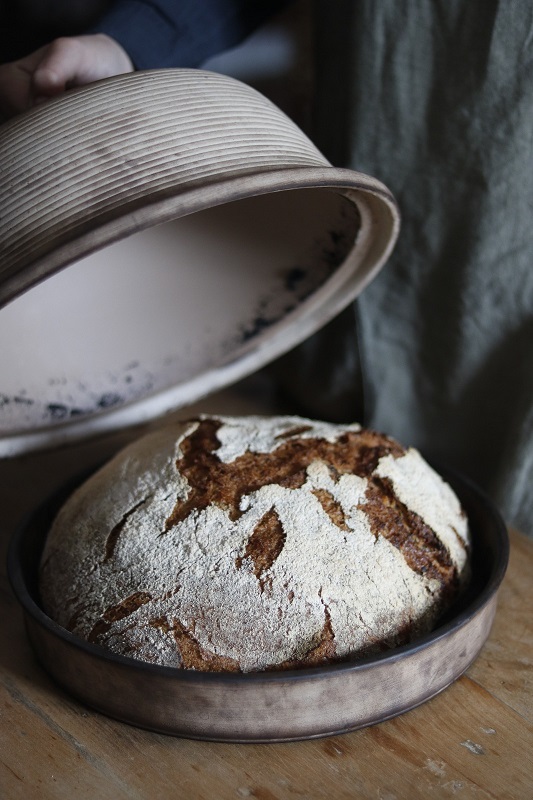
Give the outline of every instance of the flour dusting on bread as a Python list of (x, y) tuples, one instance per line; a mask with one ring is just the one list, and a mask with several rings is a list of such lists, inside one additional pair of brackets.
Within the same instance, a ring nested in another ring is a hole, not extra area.
[(252, 671), (301, 667), (362, 657), (407, 642), (430, 629), (467, 579), (469, 539), (467, 520), (454, 493), (414, 449), (405, 449), (389, 437), (352, 425), (336, 425), (295, 417), (203, 417), (152, 433), (129, 446), (78, 489), (61, 510), (50, 532), (41, 563), (41, 595), (46, 612), (67, 629), (118, 654), (168, 666), (213, 671)]

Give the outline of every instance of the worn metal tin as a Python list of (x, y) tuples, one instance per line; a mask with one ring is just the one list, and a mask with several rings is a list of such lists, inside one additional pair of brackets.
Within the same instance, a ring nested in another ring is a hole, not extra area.
[(489, 634), (496, 608), (498, 589), (506, 571), (509, 547), (505, 525), (487, 497), (465, 478), (439, 470), (452, 485), (469, 516), (473, 540), (471, 584), (465, 594), (432, 633), (415, 642), (364, 661), (303, 670), (242, 674), (201, 673), (157, 666), (119, 656), (77, 638), (53, 622), (40, 608), (37, 587), (37, 574), (41, 550), (51, 520), (65, 497), (65, 492), (44, 504), (19, 530), (11, 543), (8, 566), (11, 583), (23, 610), (29, 638), (42, 666), (63, 688), (84, 703), (114, 718), (152, 730), (186, 737), (232, 742), (259, 742), (296, 740), (341, 733), (374, 724), (412, 709), (436, 695), (458, 678), (477, 657)]

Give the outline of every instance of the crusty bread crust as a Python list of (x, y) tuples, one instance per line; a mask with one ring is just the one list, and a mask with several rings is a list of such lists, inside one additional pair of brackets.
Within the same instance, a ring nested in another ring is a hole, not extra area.
[(456, 496), (414, 449), (405, 449), (390, 437), (352, 425), (335, 425), (294, 417), (205, 417), (150, 434), (126, 448), (75, 492), (55, 519), (42, 558), (40, 588), (45, 611), (67, 629), (116, 653), (159, 664), (206, 671), (250, 671), (304, 667), (360, 657), (410, 641), (431, 628), (442, 611), (451, 604), (468, 573), (469, 535), (467, 521)]

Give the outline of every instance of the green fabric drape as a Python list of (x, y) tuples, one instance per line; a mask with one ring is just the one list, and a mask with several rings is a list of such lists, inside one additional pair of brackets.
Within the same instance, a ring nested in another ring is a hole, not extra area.
[[(525, 0), (378, 0), (316, 2), (317, 82), (315, 140), (332, 162), (377, 176), (396, 194), (403, 220), (399, 243), (388, 265), (356, 303), (357, 327), (352, 309), (289, 357), (295, 380), (303, 386), (301, 410), (341, 419), (364, 415), (365, 424), (384, 431), (471, 476), (491, 495), (508, 522), (533, 536), (533, 5)], [(363, 398), (355, 391), (362, 370)], [(326, 365), (320, 355), (329, 351)], [(358, 342), (359, 361), (353, 356)]]

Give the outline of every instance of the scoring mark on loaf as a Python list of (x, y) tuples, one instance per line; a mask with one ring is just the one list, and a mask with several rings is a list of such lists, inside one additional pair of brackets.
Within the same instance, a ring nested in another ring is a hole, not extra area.
[(301, 426), (296, 426), (276, 435), (275, 439), (280, 440), (287, 439), (299, 436), (312, 430), (312, 426), (308, 425), (299, 425)]
[(177, 650), (181, 667), (203, 671), (211, 671), (240, 672), (240, 666), (236, 660), (225, 656), (218, 655), (201, 646), (191, 631), (175, 619), (171, 622), (165, 617), (150, 620), (149, 624), (153, 627), (173, 636), (177, 646)]
[(408, 565), (413, 571), (443, 583), (451, 584), (450, 589), (455, 588), (458, 579), (456, 567), (452, 562), (448, 551), (434, 532), (421, 517), (410, 509), (396, 497), (390, 480), (373, 476), (369, 480), (365, 502), (359, 506), (369, 517), (371, 530), (376, 537), (383, 536), (401, 551)]
[(119, 537), (125, 526), (129, 518), (140, 508), (147, 502), (148, 498), (142, 500), (132, 507), (112, 529), (109, 534), (106, 541), (104, 562), (113, 558), (114, 553)]
[(107, 609), (103, 614), (101, 619), (94, 625), (87, 638), (90, 643), (97, 643), (100, 637), (109, 631), (113, 623), (120, 621), (131, 615), (141, 607), (152, 600), (152, 595), (146, 592), (139, 591), (132, 594), (120, 602)]
[(271, 567), (282, 551), (286, 538), (286, 534), (280, 519), (274, 508), (271, 508), (258, 522), (246, 545), (244, 555), (237, 558), (235, 562), (237, 569), (241, 569), (244, 561), (248, 559), (252, 562), (254, 574), (259, 581), (262, 592), (268, 584), (268, 577), (264, 577), (264, 573)]
[(338, 528), (347, 532), (351, 530), (347, 524), (345, 515), (341, 504), (335, 499), (331, 493), (325, 489), (316, 489), (311, 492), (319, 501), (325, 512), (331, 520)]

